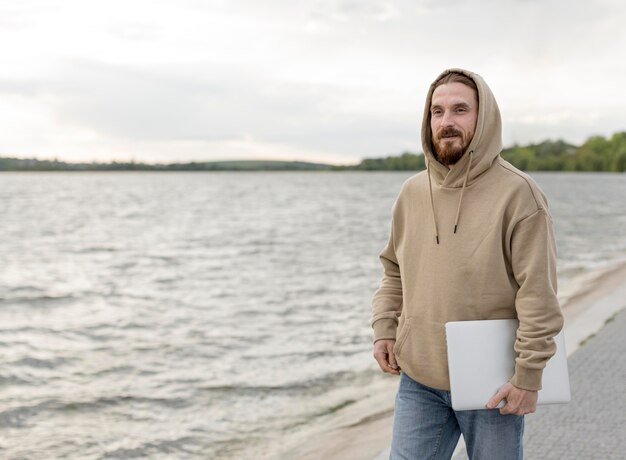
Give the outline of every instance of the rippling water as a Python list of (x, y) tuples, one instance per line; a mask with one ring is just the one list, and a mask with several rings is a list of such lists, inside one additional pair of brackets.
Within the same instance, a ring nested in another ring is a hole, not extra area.
[[(0, 258), (0, 456), (8, 458), (203, 458), (255, 458), (255, 452), (269, 449), (293, 431), (360, 399), (381, 378), (371, 357), (370, 299), (382, 275), (377, 256), (388, 236), (391, 205), (408, 173), (4, 173), (0, 175)], [(626, 255), (623, 229), (626, 225), (626, 176), (606, 174), (536, 174), (536, 178), (548, 196), (557, 231), (562, 299), (575, 289), (577, 277)]]

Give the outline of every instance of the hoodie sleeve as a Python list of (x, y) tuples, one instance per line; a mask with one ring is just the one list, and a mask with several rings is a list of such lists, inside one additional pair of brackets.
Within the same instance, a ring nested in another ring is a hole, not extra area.
[(542, 373), (547, 361), (555, 354), (556, 346), (553, 337), (557, 335), (563, 326), (563, 316), (557, 298), (556, 259), (556, 248), (551, 219), (547, 210), (541, 206), (539, 209), (516, 224), (511, 238), (511, 251), (513, 274), (519, 286), (515, 302), (519, 323), (514, 348), (517, 354), (514, 377), (509, 381), (516, 387), (528, 390), (540, 390)]
[(395, 339), (398, 321), (402, 308), (403, 295), (402, 290), (401, 274), (395, 250), (394, 237), (394, 222), (392, 217), (391, 232), (388, 243), (380, 253), (379, 258), (383, 267), (383, 277), (380, 286), (374, 294), (372, 302), (372, 312), (371, 325), (374, 330), (374, 342), (383, 339)]

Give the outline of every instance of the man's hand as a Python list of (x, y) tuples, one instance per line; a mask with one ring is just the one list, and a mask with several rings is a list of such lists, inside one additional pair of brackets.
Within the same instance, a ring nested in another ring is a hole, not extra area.
[(486, 406), (489, 409), (496, 408), (501, 401), (505, 399), (507, 403), (500, 409), (500, 413), (504, 415), (508, 414), (523, 415), (535, 412), (538, 395), (538, 391), (524, 390), (516, 387), (507, 381), (489, 401)]
[(382, 371), (388, 373), (396, 375), (400, 375), (400, 368), (397, 363), (393, 348), (395, 344), (395, 340), (387, 339), (383, 339), (375, 342), (373, 355), (380, 367)]

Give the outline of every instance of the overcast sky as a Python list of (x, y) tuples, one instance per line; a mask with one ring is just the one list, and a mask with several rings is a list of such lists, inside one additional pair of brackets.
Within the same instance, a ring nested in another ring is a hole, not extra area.
[(626, 130), (626, 2), (618, 0), (575, 1), (555, 0), (260, 0), (106, 0), (24, 0), (0, 3), (0, 156), (53, 158), (75, 161), (136, 160), (154, 162), (259, 158), (351, 163), (363, 158), (421, 150), (419, 132), (425, 95), (430, 82), (446, 67), (464, 67), (482, 75), (495, 93), (503, 116), (505, 145), (561, 138), (577, 144), (594, 134), (606, 135)]

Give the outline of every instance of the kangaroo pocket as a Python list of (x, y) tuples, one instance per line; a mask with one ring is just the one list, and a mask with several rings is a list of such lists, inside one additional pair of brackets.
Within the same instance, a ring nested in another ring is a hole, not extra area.
[(449, 381), (447, 365), (447, 351), (445, 341), (444, 325), (438, 322), (428, 321), (421, 318), (414, 318), (406, 320), (399, 331), (394, 349), (398, 363), (403, 371), (407, 373), (411, 378), (425, 385), (438, 389), (449, 390)]
[(409, 334), (411, 323), (411, 318), (407, 318), (403, 323), (398, 335), (396, 342), (394, 346), (394, 354), (397, 356), (401, 355), (403, 345), (406, 341)]

